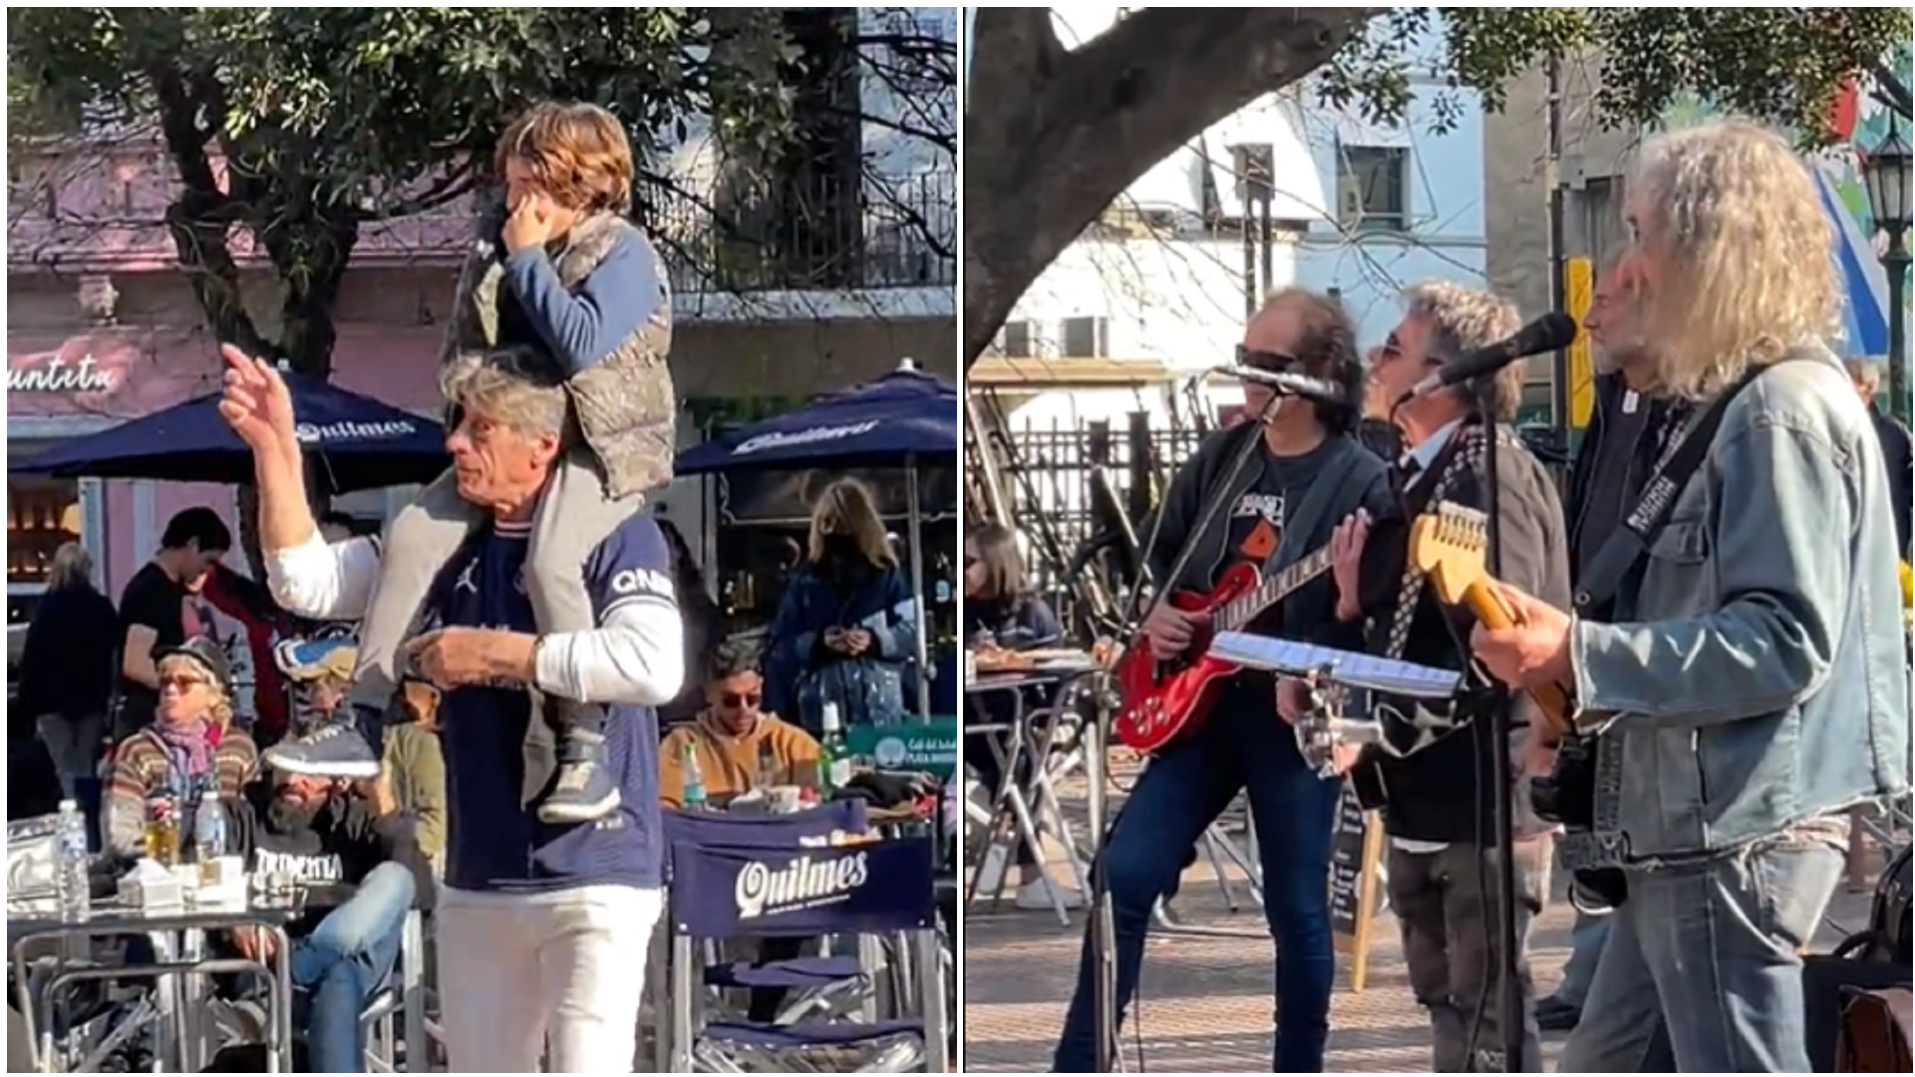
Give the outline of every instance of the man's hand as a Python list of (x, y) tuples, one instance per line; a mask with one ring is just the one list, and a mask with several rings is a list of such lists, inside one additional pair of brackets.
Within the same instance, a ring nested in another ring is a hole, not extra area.
[(230, 937), (238, 950), (245, 959), (262, 963), (272, 960), (276, 953), (277, 944), (275, 936), (264, 928), (256, 927), (240, 927), (232, 929)]
[(531, 195), (521, 199), (505, 222), (502, 233), (503, 242), (509, 254), (515, 255), (526, 249), (543, 245), (551, 238), (553, 230), (553, 207), (545, 195)]
[(222, 345), (221, 353), (226, 365), (223, 396), (218, 410), (241, 439), (255, 454), (282, 453), (298, 449), (289, 390), (279, 372), (270, 363), (249, 357), (232, 344)]
[(1495, 631), (1478, 622), (1471, 635), (1472, 657), (1483, 664), (1497, 679), (1513, 688), (1524, 689), (1551, 684), (1568, 684), (1572, 680), (1569, 656), (1569, 616), (1540, 600), (1500, 581), (1489, 581), (1513, 621), (1510, 628)]
[(531, 683), (536, 640), (532, 637), (500, 630), (452, 627), (429, 632), (408, 642), (406, 650), (422, 677), (443, 688), (454, 688), (505, 678)]
[(1146, 618), (1142, 627), (1149, 640), (1153, 654), (1160, 660), (1175, 658), (1189, 649), (1199, 630), (1207, 621), (1207, 617), (1174, 609), (1167, 603), (1158, 603)]
[(1361, 615), (1360, 564), (1370, 526), (1370, 519), (1367, 509), (1358, 509), (1335, 528), (1329, 544), (1332, 563), (1332, 572), (1337, 594), (1335, 615), (1340, 622), (1352, 622)]
[(847, 629), (839, 627), (832, 627), (825, 630), (823, 636), (823, 641), (827, 649), (842, 654), (850, 654)]

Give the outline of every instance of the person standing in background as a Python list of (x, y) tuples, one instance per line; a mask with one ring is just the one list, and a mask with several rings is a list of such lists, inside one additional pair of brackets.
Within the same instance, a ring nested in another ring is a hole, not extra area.
[(815, 735), (821, 732), (822, 705), (835, 702), (844, 725), (889, 724), (901, 720), (905, 710), (902, 668), (914, 652), (919, 614), (890, 545), (871, 490), (855, 479), (840, 479), (826, 489), (814, 509), (807, 558), (792, 575), (769, 630), (766, 695), (769, 708), (796, 721)]
[(1899, 553), (1903, 560), (1911, 560), (1915, 552), (1912, 548), (1915, 538), (1911, 533), (1911, 499), (1915, 497), (1915, 455), (1908, 430), (1893, 416), (1883, 412), (1875, 399), (1880, 389), (1881, 365), (1863, 358), (1849, 358), (1844, 363), (1854, 386), (1868, 408), (1889, 471), (1890, 491), (1893, 500)]
[(92, 558), (79, 543), (69, 542), (59, 546), (52, 561), (47, 590), (28, 629), (21, 656), (19, 695), (14, 705), (35, 718), (37, 734), (51, 756), (64, 798), (78, 797), (80, 783), (94, 781), (107, 730), (105, 725), (112, 684), (113, 660), (119, 648), (120, 632), (114, 604), (94, 587)]
[(176, 647), (207, 632), (196, 602), (212, 569), (232, 549), (232, 531), (211, 508), (193, 507), (177, 513), (169, 521), (162, 537), (160, 551), (128, 581), (121, 598), (119, 611), (123, 646), (120, 671), (122, 703), (110, 734), (116, 743), (152, 723), (159, 701), (159, 676), (154, 654)]

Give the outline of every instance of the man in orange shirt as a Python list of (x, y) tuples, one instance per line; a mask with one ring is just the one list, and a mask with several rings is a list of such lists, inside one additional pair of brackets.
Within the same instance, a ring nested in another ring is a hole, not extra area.
[(762, 709), (763, 683), (759, 650), (747, 640), (727, 639), (710, 651), (704, 685), (708, 705), (694, 720), (673, 730), (664, 740), (660, 756), (660, 796), (668, 806), (682, 806), (686, 747), (690, 746), (709, 798), (718, 799), (746, 792), (756, 784), (762, 755), (768, 747), (776, 783), (791, 784), (793, 768), (804, 763), (815, 764), (821, 755), (818, 743), (808, 732)]

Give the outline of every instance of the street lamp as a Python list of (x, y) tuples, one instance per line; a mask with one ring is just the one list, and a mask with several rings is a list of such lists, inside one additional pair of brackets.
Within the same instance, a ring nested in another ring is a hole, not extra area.
[(1872, 213), (1877, 226), (1887, 231), (1888, 243), (1881, 260), (1888, 278), (1888, 356), (1890, 395), (1890, 414), (1906, 424), (1909, 418), (1909, 388), (1906, 371), (1906, 328), (1904, 310), (1911, 256), (1905, 241), (1911, 222), (1910, 189), (1911, 148), (1893, 122), (1889, 132), (1869, 156), (1863, 171)]

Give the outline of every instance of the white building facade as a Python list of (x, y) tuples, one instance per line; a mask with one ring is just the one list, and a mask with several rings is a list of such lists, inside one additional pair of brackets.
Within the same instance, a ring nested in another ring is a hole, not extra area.
[[(1318, 102), (1308, 82), (1271, 95), (1215, 125), (1138, 179), (1105, 217), (1059, 257), (1023, 296), (997, 342), (996, 359), (1041, 384), (1047, 360), (1101, 359), (1154, 372), (1150, 388), (1043, 391), (1005, 396), (1013, 427), (1072, 427), (1137, 411), (1168, 411), (1179, 380), (1232, 360), (1249, 303), (1271, 289), (1294, 285), (1338, 295), (1357, 323), (1360, 347), (1379, 344), (1400, 315), (1399, 291), (1412, 282), (1436, 278), (1481, 285), (1484, 281), (1483, 114), (1478, 102), (1425, 78), (1402, 124), (1378, 125)], [(1087, 39), (1112, 24), (1120, 9), (1106, 8), (1095, 22), (1085, 7), (1073, 7), (1056, 21), (1066, 43)], [(1267, 239), (1259, 203), (1246, 204), (1238, 177), (1246, 172), (1270, 176)], [(1462, 107), (1443, 111), (1448, 129), (1436, 134), (1438, 89)], [(1209, 390), (1220, 407), (1241, 402), (1234, 388)]]

